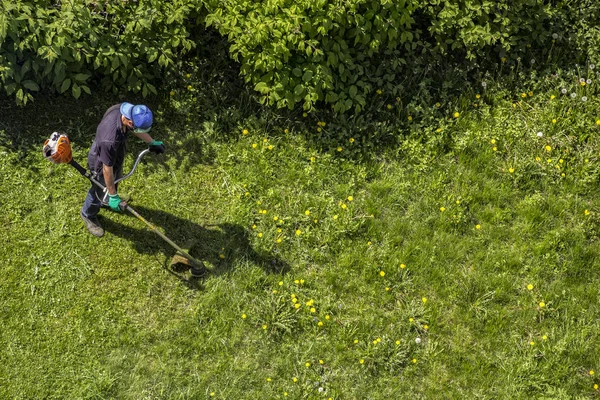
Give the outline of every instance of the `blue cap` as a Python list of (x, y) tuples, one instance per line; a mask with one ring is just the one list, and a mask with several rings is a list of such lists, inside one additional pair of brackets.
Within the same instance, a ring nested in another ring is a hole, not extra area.
[(139, 132), (149, 132), (151, 128), (153, 121), (153, 115), (151, 111), (147, 106), (143, 105), (134, 105), (130, 103), (125, 102), (121, 104), (120, 109), (121, 114), (125, 116), (129, 120), (133, 121), (134, 131)]

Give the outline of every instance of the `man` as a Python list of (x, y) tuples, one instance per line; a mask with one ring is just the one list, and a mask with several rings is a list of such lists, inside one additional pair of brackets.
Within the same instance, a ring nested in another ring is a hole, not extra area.
[[(107, 205), (112, 211), (120, 212), (119, 205), (122, 201), (117, 191), (115, 180), (122, 176), (122, 171), (126, 148), (126, 140), (129, 132), (133, 132), (136, 136), (149, 145), (150, 151), (160, 154), (164, 152), (165, 148), (162, 142), (154, 140), (149, 134), (153, 121), (153, 115), (150, 109), (144, 105), (134, 105), (126, 102), (111, 107), (106, 111), (96, 131), (96, 135), (88, 156), (88, 168), (95, 174), (98, 181), (105, 186), (108, 193), (108, 201)], [(105, 193), (98, 187), (94, 184), (88, 193), (80, 213), (88, 231), (93, 235), (101, 238), (104, 234), (104, 230), (97, 219)]]

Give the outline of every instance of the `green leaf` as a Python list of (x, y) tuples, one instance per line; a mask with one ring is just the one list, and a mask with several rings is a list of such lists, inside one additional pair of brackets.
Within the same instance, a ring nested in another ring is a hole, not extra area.
[(354, 85), (352, 85), (349, 90), (349, 94), (351, 98), (353, 98), (357, 95), (358, 91), (357, 87)]
[(292, 71), (295, 76), (298, 77), (302, 76), (302, 70), (299, 68), (294, 68), (293, 71)]
[(74, 80), (81, 83), (87, 82), (85, 81), (91, 76), (88, 74), (81, 73), (76, 75), (75, 74)]
[(30, 80), (27, 80), (22, 82), (22, 86), (29, 90), (34, 91), (39, 91), (39, 87), (38, 84)]
[(81, 89), (89, 95), (91, 95), (91, 91), (89, 87), (84, 85), (80, 85)]
[(70, 78), (66, 78), (61, 85), (60, 92), (61, 93), (63, 93), (70, 87), (71, 83), (71, 79)]
[(312, 78), (314, 74), (313, 71), (309, 70), (307, 70), (302, 77), (302, 80), (305, 82), (309, 82)]
[(76, 100), (77, 99), (79, 98), (81, 94), (81, 90), (79, 86), (75, 82), (72, 87), (72, 93)]

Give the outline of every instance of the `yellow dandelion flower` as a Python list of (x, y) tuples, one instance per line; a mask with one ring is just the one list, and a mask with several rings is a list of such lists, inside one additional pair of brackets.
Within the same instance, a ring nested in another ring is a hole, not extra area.
[(594, 370), (590, 370), (589, 373), (589, 375), (593, 376), (595, 374)]
[(406, 268), (406, 265), (404, 264), (400, 264), (400, 268), (402, 269)]
[(476, 96), (476, 99), (480, 99), (481, 95), (480, 97), (480, 94), (476, 94), (475, 98)]
[(438, 133), (442, 132), (442, 128), (441, 127), (437, 129), (436, 132)]
[(289, 133), (289, 129), (284, 129), (284, 133), (287, 134)]
[(310, 362), (306, 362), (305, 365), (306, 367), (310, 367), (311, 366)]
[(411, 360), (413, 364), (416, 364), (417, 360), (418, 359), (414, 358)]
[(349, 141), (350, 143), (354, 143), (355, 139), (354, 138), (350, 138)]
[(252, 148), (257, 148), (257, 144), (255, 143), (253, 143), (252, 146)]
[(586, 215), (586, 216), (590, 215), (590, 211), (586, 209), (585, 211), (584, 209), (584, 215)]
[(380, 271), (379, 274), (382, 278), (383, 277), (385, 276), (385, 272), (384, 271)]
[(481, 230), (481, 226), (482, 225), (478, 224), (474, 227), (479, 230), (480, 228)]
[(460, 115), (460, 113), (458, 112), (456, 112), (453, 114), (454, 118), (458, 118)]
[(359, 342), (359, 340), (358, 339), (354, 339), (354, 344), (358, 344)]
[(443, 212), (446, 210), (445, 207), (440, 207), (440, 211)]
[(320, 327), (323, 326), (323, 322), (321, 321), (319, 321), (317, 325)]
[(299, 303), (295, 303), (297, 304), (294, 304), (294, 306), (296, 309), (300, 308), (300, 304)]
[(302, 231), (298, 229), (298, 230), (295, 231), (295, 234), (298, 236), (302, 234)]
[(423, 303), (426, 303), (427, 302), (427, 298), (423, 297), (422, 300)]
[(347, 207), (347, 206), (344, 202), (342, 205), (341, 203), (341, 208), (344, 209), (348, 208)]
[(262, 328), (264, 330), (268, 329), (267, 328), (267, 325), (263, 325)]
[(380, 95), (384, 92), (380, 89), (379, 89), (375, 92), (379, 95)]
[(530, 344), (532, 346), (536, 345), (535, 344), (535, 342), (534, 341), (530, 341), (529, 345)]
[(533, 291), (534, 286), (532, 284), (528, 284), (527, 287), (527, 289), (531, 291), (532, 289)]
[(187, 89), (191, 91), (192, 89), (193, 91), (193, 87), (190, 85), (188, 85)]
[(582, 85), (580, 86), (584, 86), (587, 84), (585, 83), (587, 82), (583, 81), (579, 83)]
[(598, 390), (599, 389), (599, 385), (598, 384), (594, 384), (593, 388), (595, 389), (593, 390)]
[(343, 150), (341, 146), (339, 147), (337, 147), (337, 151), (340, 152)]
[(531, 90), (528, 94), (530, 97), (533, 96), (533, 92)]
[(321, 365), (324, 364), (324, 360), (320, 359), (319, 362)]
[(314, 162), (315, 161), (315, 157), (313, 156), (311, 156), (310, 159), (311, 162)]
[(330, 320), (330, 316), (328, 315), (326, 315), (325, 318), (326, 320)]
[(387, 109), (392, 109), (392, 105), (391, 104), (387, 104), (386, 108), (387, 106)]
[(510, 167), (512, 168), (509, 168), (509, 173), (514, 173), (514, 168)]
[(292, 379), (295, 384), (298, 380), (298, 378), (297, 377), (293, 377)]
[(317, 132), (321, 132), (322, 130), (321, 126), (320, 128), (319, 126), (317, 129)]
[(316, 311), (316, 310), (313, 306), (310, 310), (311, 313), (315, 313)]
[(246, 314), (242, 314), (242, 319), (246, 319), (247, 317), (247, 315)]
[(549, 152), (552, 150), (551, 146), (547, 145), (546, 144), (545, 149), (548, 153)]
[(556, 96), (555, 95), (551, 95), (550, 98), (552, 100), (556, 98)]
[(175, 95), (175, 91), (170, 91), (170, 96), (174, 96)]
[(552, 119), (552, 123), (555, 124), (557, 123), (557, 120), (556, 119)]
[(543, 335), (542, 338), (543, 340), (547, 340), (548, 339), (547, 335)]
[(263, 233), (258, 233), (258, 237), (261, 238), (263, 237)]
[(439, 102), (434, 105), (438, 108), (442, 106), (441, 105)]
[(390, 289), (391, 288), (387, 287), (386, 286), (385, 291), (390, 291)]
[(359, 362), (360, 364), (364, 364), (364, 359), (360, 359)]
[(210, 396), (213, 397), (215, 396), (215, 392), (210, 392)]
[(540, 302), (539, 305), (540, 309), (541, 308), (545, 307), (545, 303), (544, 302)]
[(349, 196), (348, 195), (347, 200), (351, 202), (352, 200), (353, 202), (353, 196)]
[(424, 330), (428, 330), (429, 328), (429, 326), (428, 325), (424, 325), (423, 329), (424, 327)]
[(497, 151), (497, 147), (495, 145), (493, 148), (493, 151)]
[(249, 133), (250, 132), (246, 129), (243, 129), (242, 133), (244, 134), (242, 135), (248, 135)]
[(412, 121), (413, 119), (413, 117), (409, 115), (408, 117), (408, 121)]
[(400, 343), (400, 340), (396, 340), (395, 344), (398, 345), (400, 345), (401, 341)]
[(311, 212), (309, 211), (311, 210), (306, 210), (305, 213), (305, 215), (309, 216)]
[(596, 125), (600, 125), (600, 119), (598, 120), (596, 120)]
[(527, 97), (527, 94), (526, 93), (522, 93), (521, 96), (523, 98)]
[(279, 283), (279, 286), (283, 286), (283, 281), (279, 281), (278, 285)]
[(338, 215), (334, 215), (332, 218), (335, 220), (339, 219), (338, 218)]
[(411, 318), (409, 318), (409, 322), (411, 323), (415, 321), (414, 320), (411, 316)]
[(268, 150), (273, 150), (274, 146), (272, 145), (270, 145), (266, 148), (268, 148)]

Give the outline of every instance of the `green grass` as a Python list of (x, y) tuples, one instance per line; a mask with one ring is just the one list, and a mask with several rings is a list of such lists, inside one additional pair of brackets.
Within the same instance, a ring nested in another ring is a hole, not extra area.
[[(321, 133), (312, 117), (265, 118), (252, 116), (243, 103), (217, 113), (195, 114), (192, 99), (183, 94), (155, 102), (161, 128), (153, 135), (166, 141), (168, 155), (146, 161), (119, 189), (133, 196), (132, 206), (179, 244), (195, 239), (192, 254), (212, 264), (216, 270), (199, 281), (167, 269), (173, 251), (134, 217), (101, 211), (107, 235), (99, 240), (87, 234), (78, 214), (89, 184), (70, 167), (50, 165), (41, 155), (42, 140), (55, 130), (66, 131), (74, 142), (75, 158), (83, 163), (98, 120), (109, 103), (104, 98), (77, 104), (64, 99), (41, 100), (21, 110), (2, 102), (0, 185), (2, 236), (0, 294), (0, 398), (167, 398), (276, 399), (360, 399), (431, 398), (464, 399), (595, 398), (600, 368), (599, 246), (598, 154), (597, 101), (575, 102), (566, 97), (548, 98), (561, 87), (548, 85), (523, 100), (492, 90), (476, 101), (473, 92), (409, 122), (385, 128), (384, 141), (361, 128), (325, 119)], [(142, 146), (131, 137), (128, 167)], [(388, 112), (404, 122), (409, 113), (400, 109)]]

